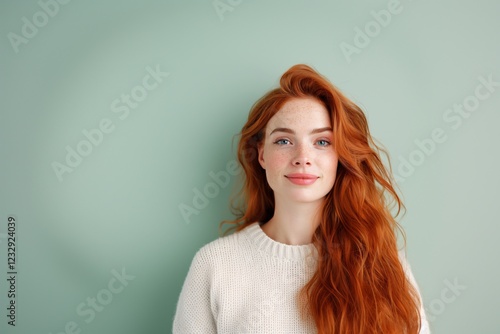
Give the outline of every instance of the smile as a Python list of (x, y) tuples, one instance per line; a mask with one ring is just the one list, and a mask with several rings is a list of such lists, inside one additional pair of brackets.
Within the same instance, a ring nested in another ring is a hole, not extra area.
[(298, 185), (309, 185), (314, 183), (318, 178), (318, 176), (310, 174), (295, 173), (293, 174), (289, 174), (284, 176), (291, 182)]

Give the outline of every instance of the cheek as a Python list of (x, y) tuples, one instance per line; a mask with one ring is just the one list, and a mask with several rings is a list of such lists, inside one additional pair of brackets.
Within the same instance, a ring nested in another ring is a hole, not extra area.
[(270, 171), (278, 171), (282, 169), (286, 166), (288, 162), (288, 158), (285, 152), (278, 152), (270, 150), (268, 150), (268, 153), (264, 155), (264, 158), (266, 162), (266, 169)]
[(335, 180), (338, 163), (338, 158), (336, 154), (334, 154), (330, 156), (329, 155), (328, 159), (325, 159), (324, 164), (323, 164), (325, 172), (328, 171), (328, 174), (331, 175), (332, 179)]

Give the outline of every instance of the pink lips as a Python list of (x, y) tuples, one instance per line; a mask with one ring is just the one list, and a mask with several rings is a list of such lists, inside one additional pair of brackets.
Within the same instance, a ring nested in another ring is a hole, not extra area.
[(291, 173), (293, 174), (284, 175), (293, 183), (299, 185), (309, 185), (314, 183), (318, 178), (318, 176), (310, 174), (296, 173)]

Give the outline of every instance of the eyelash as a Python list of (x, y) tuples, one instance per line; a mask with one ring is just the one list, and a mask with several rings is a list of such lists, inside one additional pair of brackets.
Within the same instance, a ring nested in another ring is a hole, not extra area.
[(275, 141), (274, 144), (281, 145), (285, 145), (281, 142), (285, 141), (289, 141), (288, 142), (290, 141), (287, 139), (279, 139)]
[(330, 146), (331, 144), (331, 142), (327, 140), (323, 139), (318, 140), (317, 142), (321, 141), (326, 143), (326, 145), (319, 145), (321, 146), (325, 146), (323, 147)]
[[(331, 144), (331, 142), (325, 139), (320, 139), (316, 141), (316, 143), (320, 142), (324, 142), (327, 144), (323, 145), (319, 145), (319, 146), (324, 147), (330, 146)], [(281, 143), (284, 141), (290, 142), (290, 140), (286, 139), (279, 139), (277, 140), (273, 143), (282, 146), (287, 144)]]

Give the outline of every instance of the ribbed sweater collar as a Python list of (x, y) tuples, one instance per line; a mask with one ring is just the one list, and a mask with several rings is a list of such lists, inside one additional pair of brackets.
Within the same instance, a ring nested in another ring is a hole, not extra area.
[(316, 249), (313, 244), (301, 245), (289, 245), (278, 242), (270, 238), (262, 229), (259, 223), (253, 223), (241, 231), (241, 233), (246, 234), (249, 239), (256, 245), (259, 250), (273, 257), (292, 260), (304, 260), (308, 256), (315, 253)]

